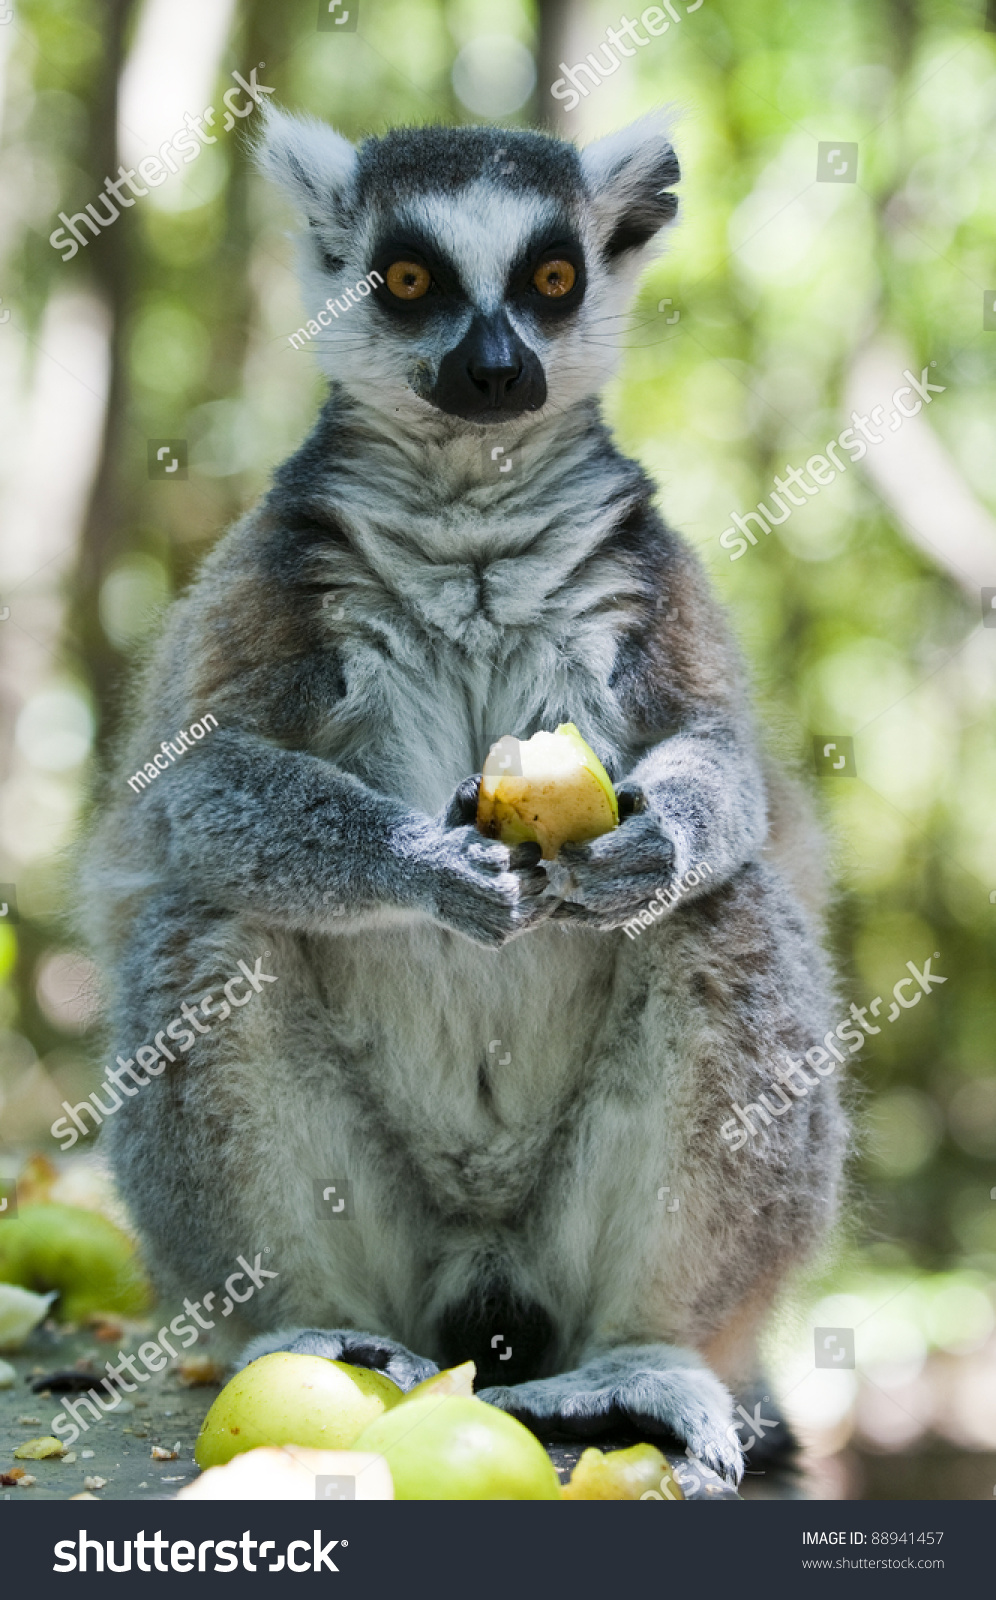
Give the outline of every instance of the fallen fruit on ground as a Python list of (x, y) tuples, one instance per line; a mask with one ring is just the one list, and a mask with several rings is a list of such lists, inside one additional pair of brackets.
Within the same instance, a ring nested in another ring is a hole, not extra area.
[(109, 1219), (94, 1211), (60, 1204), (26, 1204), (0, 1226), (0, 1282), (18, 1285), (40, 1294), (56, 1291), (59, 1297), (55, 1312), (60, 1320), (78, 1322), (98, 1313), (115, 1312), (139, 1317), (152, 1303), (151, 1289), (143, 1274), (133, 1241)]
[(315, 1450), (296, 1446), (261, 1447), (235, 1457), (224, 1465), (212, 1467), (178, 1492), (177, 1499), (206, 1500), (390, 1500), (394, 1498), (391, 1476), (383, 1456), (352, 1451)]
[(190, 1387), (223, 1383), (226, 1369), (220, 1361), (208, 1355), (183, 1357), (175, 1370), (182, 1385)]
[(568, 1483), (560, 1490), (564, 1500), (640, 1500), (646, 1495), (661, 1499), (681, 1500), (685, 1497), (664, 1456), (650, 1444), (639, 1444), (630, 1448), (604, 1453), (596, 1448), (586, 1449), (581, 1456)]
[(62, 1457), (66, 1452), (66, 1444), (53, 1436), (44, 1436), (27, 1440), (15, 1449), (13, 1453), (16, 1459), (40, 1460), (55, 1457)]
[(476, 1375), (476, 1364), (472, 1361), (467, 1361), (461, 1365), (440, 1371), (416, 1385), (404, 1396), (403, 1403), (432, 1394), (438, 1397), (451, 1396), (473, 1397), (473, 1386)]
[(356, 1449), (378, 1453), (388, 1462), (397, 1500), (559, 1500), (559, 1480), (543, 1446), (523, 1425), (481, 1400), (429, 1394), (399, 1405), (368, 1426), (355, 1442)]
[(402, 1391), (382, 1373), (317, 1356), (277, 1352), (259, 1358), (237, 1373), (216, 1398), (205, 1417), (195, 1448), (195, 1460), (202, 1469), (222, 1464), (235, 1456), (262, 1446), (300, 1445), (317, 1449), (350, 1449), (360, 1431), (402, 1400)]
[[(55, 1294), (40, 1295), (13, 1283), (0, 1282), (0, 1351), (12, 1352), (20, 1349), (26, 1342), (32, 1331), (46, 1316)], [(0, 1386), (7, 1387), (6, 1381), (0, 1381)], [(3, 1225), (8, 1228), (12, 1224), (8, 1222)]]
[(614, 788), (601, 762), (572, 723), (563, 723), (553, 733), (540, 732), (523, 742), (508, 734), (491, 747), (483, 769), (476, 820), (479, 831), (508, 845), (539, 842), (544, 859), (554, 859), (563, 843), (584, 843), (618, 826), (618, 806)]

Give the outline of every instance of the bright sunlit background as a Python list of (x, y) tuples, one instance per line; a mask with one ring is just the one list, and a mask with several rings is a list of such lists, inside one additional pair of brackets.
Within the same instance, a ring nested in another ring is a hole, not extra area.
[[(510, 0), (354, 0), (356, 31), (318, 30), (314, 0), (17, 0), (0, 33), (3, 158), (0, 258), (0, 904), (0, 1177), (14, 1177), (30, 1153), (55, 1154), (48, 1124), (98, 1081), (100, 980), (71, 932), (71, 854), (103, 748), (116, 729), (127, 679), (170, 597), (310, 427), (322, 393), (312, 354), (287, 344), (304, 317), (291, 268), (290, 216), (246, 159), (257, 110), (224, 127), (224, 94), (254, 69), (282, 105), (326, 117), (353, 138), (401, 121), (538, 121), (583, 141), (667, 102), (683, 170), (681, 228), (640, 289), (606, 407), (623, 445), (656, 477), (664, 510), (706, 561), (750, 659), (772, 748), (809, 775), (831, 828), (841, 1008), (867, 1005), (930, 956), (946, 984), (881, 1028), (854, 1065), (856, 1132), (849, 1215), (835, 1248), (777, 1317), (769, 1345), (771, 1380), (810, 1446), (811, 1492), (833, 1496), (982, 1498), (996, 1493), (996, 989), (991, 968), (996, 931), (996, 627), (983, 627), (983, 589), (996, 590), (996, 19), (981, 0), (707, 0), (676, 0), (672, 23), (567, 113), (548, 91), (561, 63), (580, 64), (619, 20), (618, 0), (533, 6)], [(906, 367), (944, 390), (735, 562), (717, 541), (731, 520), (769, 497), (774, 475), (804, 463), (903, 385)], [(210, 107), (210, 143), (65, 264), (48, 240), (61, 212), (78, 213), (122, 162), (132, 167)], [(852, 737), (857, 776), (816, 779), (813, 736)], [(854, 1329), (854, 1370), (815, 1368), (814, 1327)], [(148, 439), (186, 439), (190, 475), (170, 481), (148, 478)], [(857, 144), (856, 181), (818, 182), (819, 144)]]

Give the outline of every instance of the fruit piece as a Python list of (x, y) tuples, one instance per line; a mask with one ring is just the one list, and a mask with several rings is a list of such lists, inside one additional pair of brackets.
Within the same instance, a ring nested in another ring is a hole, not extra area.
[(543, 859), (554, 859), (563, 843), (588, 841), (618, 826), (618, 804), (613, 786), (602, 764), (572, 723), (563, 723), (554, 733), (540, 732), (524, 742), (507, 735), (493, 745), (484, 764), (476, 818), (479, 831), (508, 845), (534, 841), (540, 843)]
[(476, 1375), (476, 1364), (472, 1361), (467, 1361), (459, 1366), (441, 1371), (424, 1380), (415, 1386), (404, 1396), (403, 1403), (432, 1394), (440, 1398), (447, 1396), (457, 1396), (465, 1398), (473, 1398), (473, 1386)]
[(207, 1355), (203, 1354), (181, 1358), (176, 1371), (180, 1381), (185, 1387), (219, 1384), (223, 1383), (226, 1369), (221, 1362)]
[[(54, 1292), (46, 1295), (40, 1295), (13, 1283), (0, 1282), (0, 1351), (15, 1351), (21, 1348), (35, 1327), (44, 1319), (52, 1302), (56, 1297)], [(2, 1224), (5, 1228), (13, 1226), (12, 1221)]]
[(43, 1436), (26, 1441), (16, 1448), (13, 1453), (16, 1459), (38, 1460), (63, 1456), (66, 1451), (66, 1444), (53, 1436)]
[(107, 1218), (94, 1211), (58, 1204), (27, 1204), (19, 1207), (17, 1215), (0, 1224), (0, 1280), (42, 1293), (55, 1290), (59, 1295), (58, 1316), (62, 1321), (81, 1321), (96, 1313), (113, 1312), (139, 1316), (152, 1304), (152, 1292), (143, 1274), (132, 1241)]
[(564, 1500), (638, 1500), (646, 1497), (681, 1500), (685, 1497), (664, 1456), (650, 1444), (639, 1444), (632, 1447), (603, 1454), (598, 1448), (585, 1449), (568, 1483), (560, 1490)]
[(224, 1464), (234, 1456), (262, 1446), (298, 1445), (321, 1449), (349, 1449), (362, 1429), (403, 1398), (400, 1389), (382, 1373), (317, 1356), (277, 1352), (259, 1358), (237, 1374), (215, 1399), (204, 1420), (194, 1451), (196, 1463), (203, 1468)]
[(52, 1189), (59, 1177), (59, 1170), (46, 1156), (36, 1153), (29, 1156), (17, 1176), (16, 1189), (18, 1200), (21, 1205), (32, 1203), (48, 1203)]
[[(315, 1450), (293, 1446), (261, 1447), (235, 1457), (225, 1465), (213, 1467), (178, 1492), (177, 1499), (208, 1500), (243, 1500), (334, 1499), (389, 1500), (394, 1498), (391, 1476), (383, 1456), (352, 1451)], [(346, 1481), (335, 1484), (317, 1484), (317, 1477), (329, 1477)]]
[(0, 1389), (5, 1389), (13, 1387), (16, 1380), (16, 1373), (14, 1368), (4, 1360), (0, 1359)]
[(541, 1443), (519, 1422), (480, 1400), (429, 1394), (398, 1406), (368, 1426), (354, 1443), (357, 1449), (382, 1454), (390, 1467), (397, 1500), (558, 1500), (560, 1482)]

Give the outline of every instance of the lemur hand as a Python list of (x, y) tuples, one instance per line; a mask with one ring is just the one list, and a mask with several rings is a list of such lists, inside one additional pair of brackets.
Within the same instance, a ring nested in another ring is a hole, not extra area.
[(675, 876), (675, 847), (659, 817), (650, 808), (646, 797), (639, 787), (623, 785), (617, 790), (620, 815), (620, 827), (585, 844), (562, 845), (556, 862), (570, 873), (569, 898), (562, 900), (553, 913), (554, 919), (607, 929), (619, 927), (662, 890), (667, 891)]
[(461, 782), (439, 820), (427, 855), (431, 874), (429, 894), (434, 916), (443, 925), (488, 948), (498, 948), (535, 921), (544, 919), (552, 908), (539, 908), (537, 901), (548, 882), (545, 871), (539, 866), (540, 847), (532, 843), (509, 847), (485, 838), (474, 825), (480, 780), (477, 775)]

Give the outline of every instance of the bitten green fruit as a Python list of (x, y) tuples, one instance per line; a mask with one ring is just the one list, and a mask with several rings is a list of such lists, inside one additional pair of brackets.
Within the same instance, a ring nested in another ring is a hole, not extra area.
[(394, 1496), (389, 1470), (382, 1456), (351, 1451), (312, 1450), (306, 1447), (286, 1446), (260, 1447), (234, 1457), (223, 1465), (210, 1468), (178, 1492), (177, 1500), (315, 1500), (319, 1488), (316, 1479), (322, 1476), (352, 1478), (353, 1498), (361, 1500), (392, 1500)]
[(389, 1465), (397, 1500), (559, 1500), (559, 1479), (542, 1445), (522, 1424), (486, 1403), (471, 1397), (427, 1395), (406, 1401), (368, 1426), (354, 1443), (355, 1449), (381, 1454)]
[(432, 1393), (439, 1398), (446, 1396), (461, 1396), (465, 1398), (473, 1398), (473, 1386), (476, 1375), (476, 1364), (471, 1360), (455, 1367), (441, 1370), (413, 1387), (403, 1398), (404, 1404)]
[(80, 1321), (97, 1312), (139, 1316), (151, 1306), (153, 1297), (132, 1241), (110, 1220), (96, 1211), (55, 1203), (21, 1205), (16, 1215), (0, 1224), (0, 1280), (43, 1294), (55, 1290), (59, 1297), (53, 1313), (62, 1321)]
[(261, 1446), (297, 1445), (324, 1450), (350, 1449), (359, 1433), (403, 1398), (401, 1389), (379, 1372), (316, 1356), (277, 1352), (259, 1358), (237, 1373), (216, 1398), (205, 1417), (195, 1448), (195, 1461), (203, 1469), (225, 1463), (235, 1456)]
[(646, 1495), (654, 1498), (680, 1500), (685, 1498), (664, 1456), (651, 1444), (639, 1444), (632, 1447), (603, 1454), (598, 1448), (589, 1448), (583, 1452), (568, 1483), (560, 1490), (564, 1500), (640, 1500)]
[(484, 764), (476, 818), (479, 831), (508, 845), (526, 842), (540, 843), (543, 859), (554, 859), (563, 843), (582, 843), (617, 827), (619, 819), (616, 793), (604, 767), (573, 724), (564, 722), (554, 733), (540, 732), (524, 742), (507, 735), (493, 745)]

